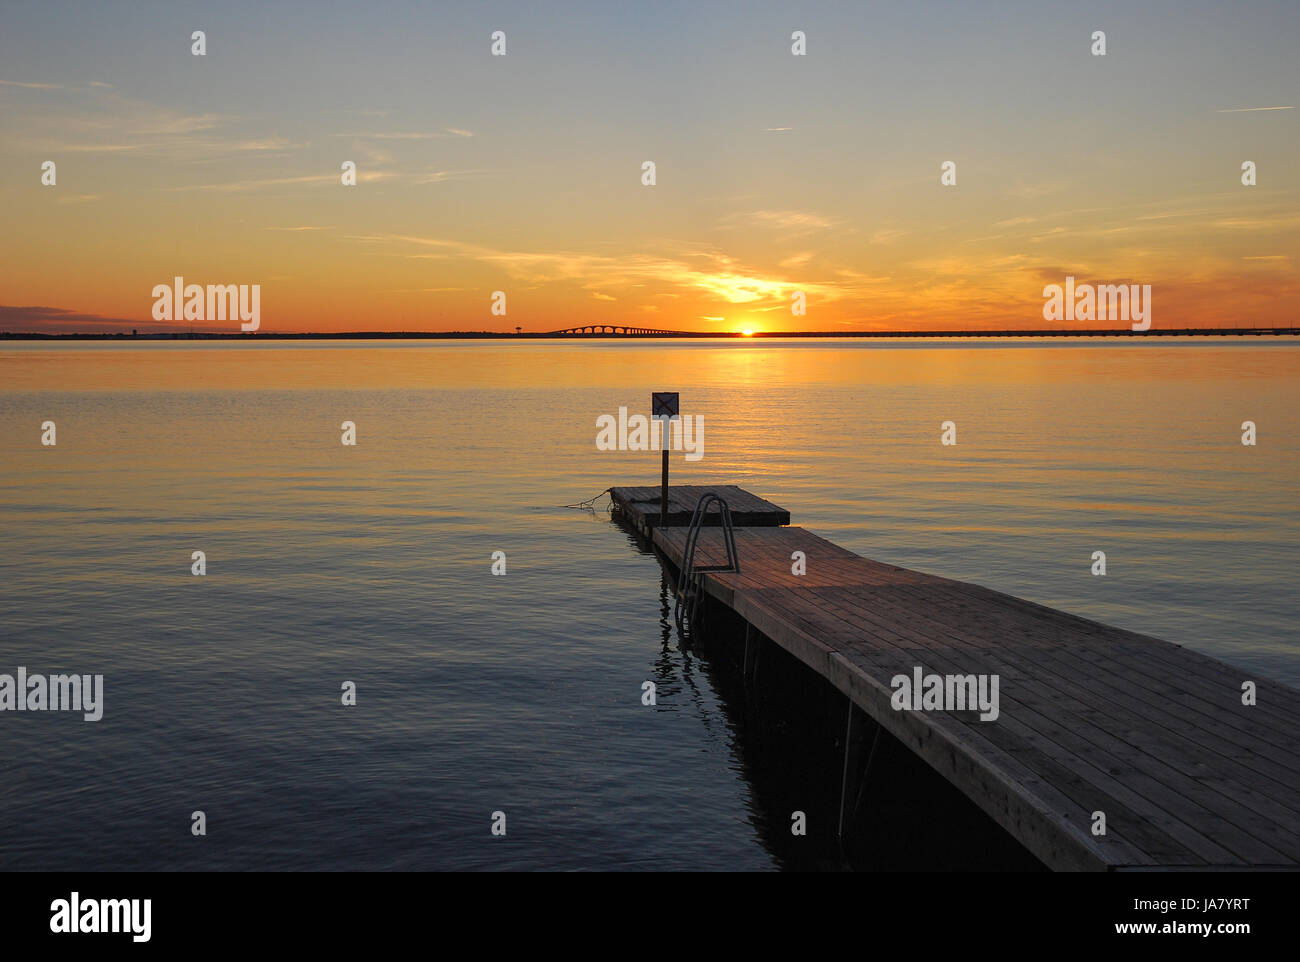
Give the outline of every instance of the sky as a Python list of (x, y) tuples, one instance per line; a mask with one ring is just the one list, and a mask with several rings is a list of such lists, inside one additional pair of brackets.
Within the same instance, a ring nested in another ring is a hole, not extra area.
[[(545, 331), (596, 323), (695, 331), (1034, 329), (1130, 325), (1043, 320), (1045, 284), (1151, 284), (1152, 327), (1291, 326), (1298, 324), (1300, 235), (1300, 3), (1286, 2), (728, 3), (28, 3), (4, 0), (0, 15), (0, 331), (188, 330), (189, 323), (153, 320), (156, 284), (260, 284), (260, 331)], [(491, 55), (491, 34), (506, 33), (506, 56)], [(193, 31), (205, 31), (206, 56), (191, 54)], [(1092, 55), (1093, 31), (1106, 32), (1106, 56)], [(806, 34), (806, 56), (791, 55), (793, 31)], [(341, 184), (343, 162), (356, 163), (357, 185)], [(955, 163), (956, 186), (940, 184), (943, 162)], [(1256, 163), (1256, 185), (1242, 185), (1242, 162)], [(202, 321), (194, 330), (238, 330), (232, 322)], [(42, 185), (43, 162), (56, 162), (56, 184)], [(505, 292), (505, 316), (491, 313), (495, 291)], [(655, 162), (655, 185), (642, 184), (644, 161)], [(792, 313), (795, 292), (803, 292), (807, 314)]]

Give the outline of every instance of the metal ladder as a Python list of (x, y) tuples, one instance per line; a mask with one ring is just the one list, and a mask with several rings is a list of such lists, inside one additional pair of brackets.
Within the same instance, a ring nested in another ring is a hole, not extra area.
[[(730, 510), (725, 500), (715, 493), (709, 492), (701, 497), (693, 513), (688, 532), (679, 576), (674, 614), (679, 637), (686, 638), (697, 628), (701, 602), (704, 592), (704, 572), (739, 573), (740, 568)], [(696, 566), (695, 558), (699, 537), (708, 509), (715, 501), (718, 507), (727, 555), (727, 563), (722, 565)]]

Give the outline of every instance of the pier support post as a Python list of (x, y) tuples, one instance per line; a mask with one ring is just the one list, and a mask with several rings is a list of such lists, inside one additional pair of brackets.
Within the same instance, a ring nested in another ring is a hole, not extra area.
[(666, 526), (669, 477), (669, 451), (666, 445), (662, 453), (662, 472), (661, 483), (660, 516), (659, 524), (661, 528)]
[(845, 835), (851, 774), (857, 771), (860, 752), (860, 739), (859, 732), (860, 724), (857, 720), (858, 710), (851, 700), (848, 700), (848, 713), (845, 732), (844, 755), (837, 832), (837, 837), (842, 841)]
[[(879, 742), (882, 725), (873, 722), (849, 700), (844, 749), (844, 765), (842, 777), (837, 835), (842, 845), (861, 806)], [(872, 723), (874, 730), (866, 761), (858, 774), (865, 725)]]
[(744, 647), (744, 660), (742, 674), (744, 682), (747, 687), (752, 686), (756, 673), (759, 649), (761, 640), (752, 625), (747, 622)]

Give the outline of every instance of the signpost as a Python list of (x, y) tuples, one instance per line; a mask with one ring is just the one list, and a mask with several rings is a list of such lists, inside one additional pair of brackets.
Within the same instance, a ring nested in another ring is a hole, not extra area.
[(660, 513), (660, 527), (665, 527), (667, 522), (667, 507), (669, 480), (669, 458), (671, 421), (680, 417), (678, 392), (653, 392), (652, 397), (652, 419), (660, 420), (662, 427), (660, 439), (662, 452), (662, 467)]

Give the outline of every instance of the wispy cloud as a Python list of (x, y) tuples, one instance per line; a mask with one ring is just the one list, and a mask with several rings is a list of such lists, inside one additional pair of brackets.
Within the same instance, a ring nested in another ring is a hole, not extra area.
[(893, 228), (882, 228), (873, 232), (869, 238), (869, 242), (874, 245), (890, 245), (896, 240), (907, 235), (908, 232)]
[(255, 153), (267, 155), (281, 154), (305, 146), (277, 135), (260, 136), (237, 129), (248, 124), (240, 118), (214, 112), (190, 112), (122, 96), (109, 84), (98, 80), (82, 84), (49, 84), (18, 81), (0, 81), (5, 88), (31, 88), (61, 91), (55, 98), (41, 97), (39, 103), (18, 93), (6, 97), (6, 109), (15, 119), (14, 127), (25, 131), (20, 143), (21, 149), (52, 153), (150, 154), (178, 161), (206, 162), (228, 155)]
[(771, 209), (759, 209), (729, 214), (723, 217), (714, 229), (720, 231), (769, 231), (779, 243), (792, 242), (812, 234), (839, 228), (842, 221), (810, 211)]
[(421, 174), (415, 175), (412, 182), (416, 184), (422, 184), (441, 183), (453, 180), (469, 179), (474, 177), (492, 174), (498, 172), (490, 169), (468, 169), (466, 170), (442, 171), (431, 171)]
[(178, 130), (166, 140), (156, 140), (144, 139), (134, 143), (93, 142), (89, 141), (80, 143), (44, 141), (39, 144), (40, 149), (62, 153), (156, 152), (180, 155), (187, 154), (209, 158), (214, 155), (254, 152), (267, 153), (283, 153), (301, 146), (281, 138), (241, 139), (230, 140), (207, 137), (197, 138), (183, 136), (187, 131)]
[(71, 83), (72, 84), (0, 80), (0, 86), (6, 86), (29, 89), (50, 90), (74, 90), (80, 87), (103, 88), (113, 88), (112, 84), (100, 81), (88, 81), (83, 84)]
[(422, 140), (441, 139), (450, 137), (471, 138), (475, 136), (473, 132), (457, 128), (446, 128), (436, 132), (419, 132), (405, 131), (340, 133), (332, 136), (348, 138), (388, 140)]
[[(82, 313), (67, 309), (47, 306), (18, 306), (0, 305), (0, 330), (18, 333), (72, 333), (110, 330), (115, 331), (134, 328), (147, 329), (140, 321), (91, 313)], [(159, 325), (147, 322), (149, 331), (159, 329)]]
[[(339, 172), (288, 177), (268, 178), (216, 183), (177, 186), (163, 189), (169, 191), (236, 192), (253, 191), (269, 187), (337, 184), (341, 181)], [(378, 182), (393, 177), (391, 173), (380, 171), (359, 171), (357, 175), (358, 183)]]
[(809, 230), (823, 230), (837, 226), (838, 221), (812, 212), (792, 210), (778, 210), (764, 209), (733, 215), (728, 220), (754, 225), (778, 228)]
[(1031, 200), (1057, 192), (1065, 188), (1065, 184), (1055, 183), (1025, 184), (1019, 181), (1015, 186), (1008, 188), (1008, 193), (1019, 198)]
[(643, 253), (616, 257), (585, 252), (507, 250), (447, 239), (393, 234), (355, 236), (362, 242), (410, 248), (432, 248), (432, 252), (406, 253), (407, 257), (423, 259), (467, 258), (489, 264), (519, 281), (541, 285), (572, 280), (591, 290), (628, 290), (652, 284), (702, 292), (732, 304), (747, 304), (775, 298), (787, 298), (792, 290), (799, 289), (829, 302), (848, 295), (847, 286), (804, 279), (795, 282), (750, 268), (723, 252), (688, 248), (666, 255)]
[(1282, 210), (1260, 211), (1254, 216), (1229, 217), (1213, 222), (1213, 226), (1230, 230), (1240, 230), (1259, 231), (1288, 229), (1300, 226), (1300, 212)]
[(1295, 105), (1288, 105), (1286, 106), (1273, 106), (1220, 109), (1216, 111), (1221, 113), (1240, 112), (1273, 111), (1276, 110), (1287, 110), (1296, 109)]

